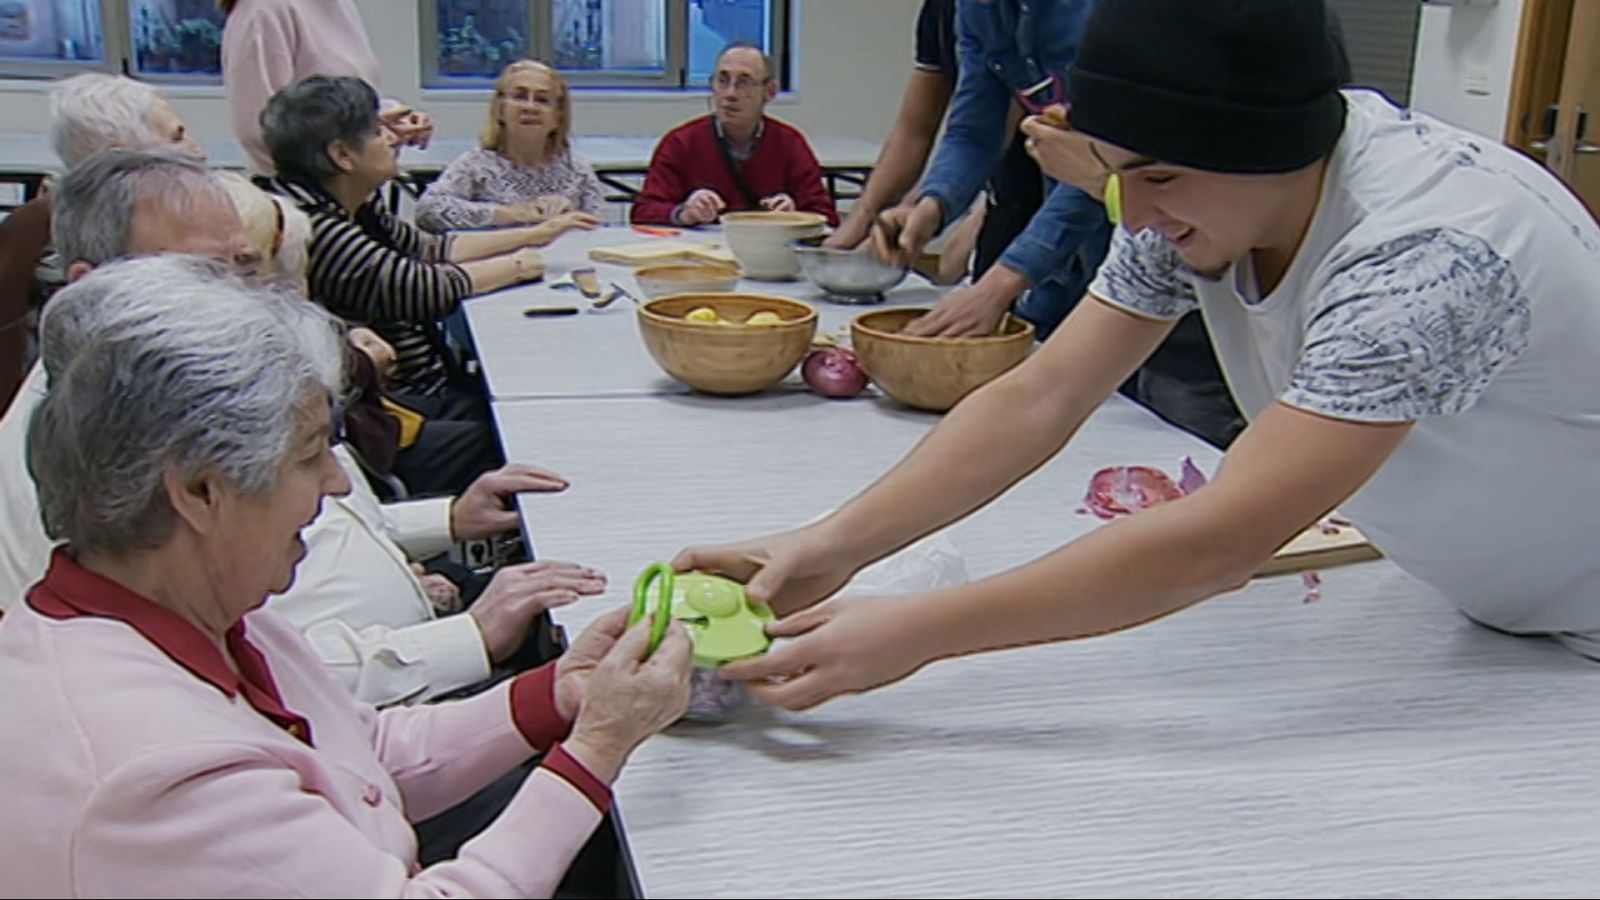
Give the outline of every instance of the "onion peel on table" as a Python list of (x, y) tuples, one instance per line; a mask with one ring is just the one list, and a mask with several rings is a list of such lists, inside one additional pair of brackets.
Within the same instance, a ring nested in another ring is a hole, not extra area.
[[(1207, 484), (1209, 480), (1189, 456), (1180, 462), (1180, 477), (1176, 482), (1164, 471), (1158, 468), (1138, 465), (1105, 467), (1095, 472), (1092, 477), (1079, 514), (1092, 514), (1104, 520), (1110, 520), (1190, 495)], [(1320, 572), (1307, 570), (1300, 575), (1306, 592), (1303, 603), (1314, 603), (1322, 598)], [(1321, 533), (1328, 535), (1338, 534), (1343, 527), (1351, 525), (1350, 521), (1334, 514), (1319, 522), (1317, 526)]]
[(1181, 462), (1181, 478), (1176, 482), (1160, 468), (1138, 465), (1105, 467), (1092, 474), (1081, 512), (1087, 512), (1106, 520), (1133, 513), (1188, 495), (1206, 484), (1206, 477), (1188, 456)]

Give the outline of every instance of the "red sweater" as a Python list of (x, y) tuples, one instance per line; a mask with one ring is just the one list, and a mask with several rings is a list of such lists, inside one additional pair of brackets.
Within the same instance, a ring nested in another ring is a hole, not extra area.
[[(700, 187), (716, 191), (726, 203), (728, 211), (760, 209), (747, 201), (724, 162), (709, 115), (681, 125), (666, 134), (655, 149), (642, 190), (635, 199), (631, 213), (632, 223), (670, 225), (673, 209)], [(835, 226), (839, 220), (834, 203), (823, 182), (820, 166), (803, 135), (794, 127), (766, 117), (756, 153), (740, 167), (741, 174), (758, 199), (780, 193), (790, 194), (799, 210), (823, 213)]]

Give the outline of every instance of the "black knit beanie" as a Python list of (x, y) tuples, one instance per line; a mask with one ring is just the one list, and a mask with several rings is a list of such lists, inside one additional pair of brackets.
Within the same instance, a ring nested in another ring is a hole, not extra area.
[(1344, 128), (1345, 106), (1338, 89), (1348, 77), (1348, 62), (1339, 32), (1321, 0), (1101, 0), (1088, 20), (1069, 80), (1071, 126), (1117, 146), (1160, 161), (1208, 171), (1254, 174), (1286, 172), (1308, 166), (1331, 152)]

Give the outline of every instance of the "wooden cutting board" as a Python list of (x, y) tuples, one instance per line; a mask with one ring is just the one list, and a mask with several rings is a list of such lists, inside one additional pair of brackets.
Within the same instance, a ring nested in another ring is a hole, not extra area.
[(1257, 576), (1269, 576), (1337, 566), (1381, 557), (1382, 553), (1354, 526), (1340, 524), (1336, 533), (1324, 533), (1319, 526), (1314, 526), (1293, 539), (1276, 553), (1272, 559), (1257, 572)]
[(677, 261), (709, 262), (736, 265), (735, 259), (723, 244), (714, 242), (700, 242), (658, 239), (596, 248), (589, 251), (589, 258), (598, 262), (635, 266)]

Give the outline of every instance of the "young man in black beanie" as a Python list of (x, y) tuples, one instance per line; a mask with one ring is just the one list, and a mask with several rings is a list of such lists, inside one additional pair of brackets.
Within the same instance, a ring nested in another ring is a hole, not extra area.
[[(682, 554), (680, 566), (729, 571), (786, 615), (773, 633), (799, 637), (764, 657), (724, 668), (773, 702), (794, 708), (894, 681), (932, 660), (1022, 644), (1084, 637), (1134, 627), (1245, 584), (1276, 549), (1338, 505), (1404, 570), (1449, 597), (1472, 619), (1509, 633), (1547, 635), (1600, 659), (1600, 556), (1591, 548), (1600, 517), (1600, 352), (1600, 229), (1583, 205), (1547, 171), (1497, 143), (1392, 105), (1375, 92), (1337, 90), (1339, 63), (1320, 0), (1103, 0), (1088, 24), (1072, 79), (1070, 119), (1121, 184), (1123, 222), (1089, 295), (1038, 354), (959, 405), (896, 469), (826, 520), (786, 534)], [(1211, 483), (1187, 496), (1114, 522), (1028, 565), (967, 585), (920, 596), (838, 600), (812, 608), (861, 567), (981, 507), (1050, 457), (1186, 311), (1201, 309), (1234, 394), (1251, 421)]]

